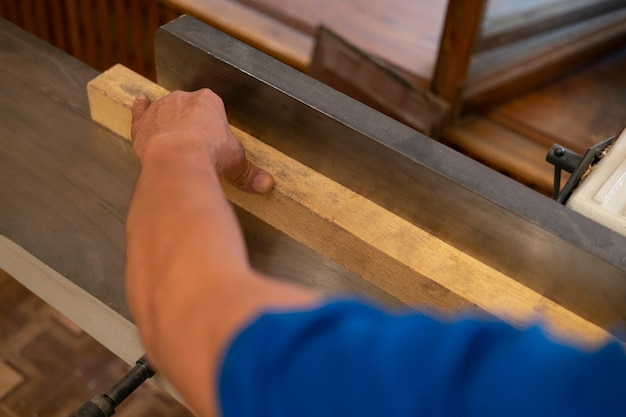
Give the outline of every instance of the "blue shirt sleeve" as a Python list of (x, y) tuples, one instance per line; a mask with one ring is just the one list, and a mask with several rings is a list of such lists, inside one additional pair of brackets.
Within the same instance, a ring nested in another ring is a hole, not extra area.
[(445, 324), (419, 313), (393, 314), (356, 302), (336, 301), (310, 311), (264, 314), (239, 334), (226, 354), (219, 379), (221, 408), (225, 417), (270, 416), (274, 417), (425, 416), (508, 416), (626, 416), (626, 359), (622, 346), (614, 343), (590, 354), (548, 341), (538, 329), (519, 331), (503, 323), (466, 320)]

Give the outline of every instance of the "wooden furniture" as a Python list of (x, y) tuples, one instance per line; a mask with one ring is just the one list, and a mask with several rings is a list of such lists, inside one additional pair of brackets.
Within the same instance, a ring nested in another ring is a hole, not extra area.
[[(379, 73), (367, 79), (349, 77), (350, 71), (367, 63), (373, 56), (379, 65), (385, 67), (397, 77), (405, 80), (407, 90), (428, 91), (448, 104), (442, 113), (441, 106), (433, 107), (429, 105), (432, 101), (422, 101), (424, 117), (428, 122), (424, 132), (432, 136), (441, 131), (441, 126), (454, 124), (460, 114), (487, 108), (560, 76), (622, 45), (626, 37), (626, 3), (611, 0), (551, 1), (525, 2), (523, 6), (517, 3), (504, 0), (468, 2), (452, 0), (447, 3), (444, 13), (445, 19), (441, 26), (425, 30), (438, 40), (432, 54), (413, 44), (414, 53), (401, 47), (393, 48), (396, 55), (393, 59), (387, 58), (391, 53), (382, 54), (375, 46), (359, 44), (355, 39), (361, 39), (364, 35), (349, 34), (341, 36), (346, 30), (330, 28), (336, 37), (318, 36), (316, 49), (311, 65), (312, 75), (348, 93), (364, 96), (371, 102), (375, 103), (391, 93), (376, 88), (377, 83), (384, 82)], [(413, 2), (412, 16), (416, 16), (423, 9), (433, 10), (433, 6)], [(275, 0), (247, 0), (248, 3), (271, 4), (273, 8), (281, 8)], [(408, 32), (408, 23), (396, 31), (391, 27), (386, 28), (389, 38), (392, 34)], [(438, 118), (439, 128), (432, 126), (432, 112), (441, 112)], [(347, 70), (341, 56), (349, 55), (353, 65)], [(345, 50), (350, 48), (360, 50), (361, 57)], [(407, 61), (419, 56), (419, 64)], [(397, 42), (403, 45), (407, 43), (400, 38)], [(414, 127), (423, 128), (420, 124), (410, 124)], [(299, 12), (306, 15), (301, 5)]]

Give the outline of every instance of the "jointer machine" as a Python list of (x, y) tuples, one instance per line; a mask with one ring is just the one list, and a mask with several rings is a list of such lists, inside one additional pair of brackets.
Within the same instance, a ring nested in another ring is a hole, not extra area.
[(125, 213), (139, 167), (128, 142), (131, 102), (140, 91), (154, 98), (176, 89), (211, 88), (223, 98), (232, 127), (252, 160), (273, 173), (278, 184), (269, 196), (248, 196), (226, 185), (224, 190), (237, 211), (248, 244), (252, 265), (269, 274), (312, 287), (326, 294), (356, 294), (393, 307), (411, 306), (444, 317), (467, 314), (498, 317), (516, 326), (541, 325), (553, 337), (589, 346), (612, 337), (622, 339), (626, 325), (626, 237), (548, 198), (375, 111), (191, 17), (183, 16), (157, 30), (155, 41), (158, 86), (119, 65), (101, 74), (6, 22), (0, 20), (0, 267), (73, 321), (125, 361), (132, 364), (143, 354), (125, 301), (123, 281)]

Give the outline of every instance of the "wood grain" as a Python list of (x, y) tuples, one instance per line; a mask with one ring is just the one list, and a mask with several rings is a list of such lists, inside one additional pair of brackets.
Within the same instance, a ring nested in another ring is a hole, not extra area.
[[(541, 321), (549, 333), (557, 337), (586, 344), (597, 343), (609, 337), (604, 330), (486, 265), (401, 218), (234, 127), (233, 132), (243, 144), (251, 160), (274, 174), (278, 182), (273, 192), (262, 197), (245, 194), (225, 184), (225, 192), (231, 201), (274, 227), (332, 260), (343, 265), (368, 281), (409, 305), (435, 307), (440, 311), (459, 313), (474, 305), (517, 326), (527, 326)], [(159, 90), (146, 80), (117, 65), (88, 84), (92, 116), (108, 125), (111, 120), (114, 129), (125, 132), (124, 137), (129, 138), (129, 125), (123, 126), (117, 121), (113, 121), (123, 110), (111, 111), (112, 104), (125, 108), (126, 113), (139, 90), (151, 93)], [(121, 97), (113, 96), (120, 91)]]

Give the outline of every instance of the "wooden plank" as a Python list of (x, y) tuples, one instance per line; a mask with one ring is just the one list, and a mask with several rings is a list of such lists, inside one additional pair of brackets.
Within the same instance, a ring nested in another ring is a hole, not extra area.
[(622, 0), (561, 0), (554, 2), (547, 2), (543, 4), (526, 4), (522, 10), (515, 8), (510, 12), (492, 16), (488, 13), (483, 25), (476, 47), (477, 52), (520, 40), (569, 25), (626, 7), (626, 3)]
[[(604, 330), (486, 265), (363, 197), (245, 133), (233, 127), (234, 132), (254, 162), (276, 174), (277, 183), (274, 192), (262, 197), (245, 194), (225, 184), (225, 192), (232, 202), (327, 257), (346, 266), (368, 281), (408, 304), (432, 307), (427, 301), (434, 300), (440, 312), (460, 312), (472, 304), (517, 326), (525, 326), (535, 322), (542, 322), (553, 336), (583, 343), (596, 343), (609, 337)], [(116, 66), (87, 84), (92, 118), (129, 139), (130, 125), (130, 107), (137, 93), (144, 90), (149, 96), (156, 97), (166, 93), (162, 88), (120, 66)]]

